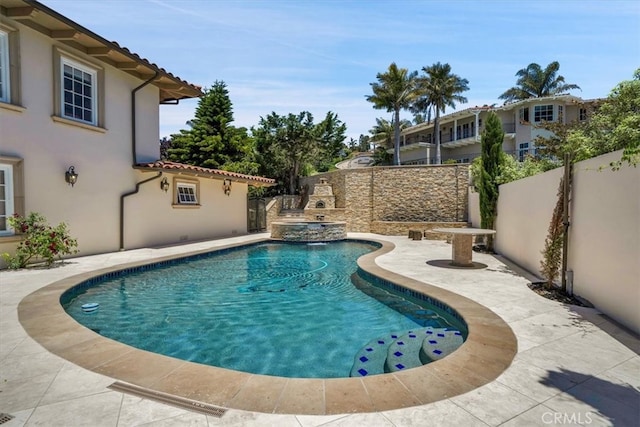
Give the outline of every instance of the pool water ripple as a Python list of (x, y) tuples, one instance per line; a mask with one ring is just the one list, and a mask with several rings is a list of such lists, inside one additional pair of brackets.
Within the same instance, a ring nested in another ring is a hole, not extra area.
[[(347, 241), (315, 246), (275, 243), (265, 243), (182, 263), (135, 273), (105, 281), (84, 291), (65, 304), (66, 311), (82, 324), (105, 336), (139, 348), (186, 360), (248, 372), (288, 377), (315, 378), (348, 377), (356, 352), (371, 339), (391, 331), (408, 330), (424, 325), (415, 313), (421, 310), (432, 320), (432, 307), (426, 308), (374, 288), (355, 286), (350, 277), (357, 269), (356, 258), (375, 249), (373, 244)], [(81, 304), (98, 302), (101, 308), (90, 314), (82, 312)], [(441, 327), (454, 326), (435, 315)], [(376, 298), (383, 300), (400, 311), (393, 309)], [(400, 312), (414, 312), (413, 318)]]

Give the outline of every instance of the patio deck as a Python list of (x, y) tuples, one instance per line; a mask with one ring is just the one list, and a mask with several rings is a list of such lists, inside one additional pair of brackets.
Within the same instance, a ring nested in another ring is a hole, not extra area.
[(287, 415), (230, 409), (220, 418), (171, 406), (109, 389), (115, 379), (82, 368), (49, 352), (28, 335), (18, 320), (18, 305), (24, 297), (49, 284), (70, 276), (120, 264), (239, 243), (269, 236), (264, 234), (160, 248), (134, 250), (71, 259), (62, 266), (48, 270), (1, 271), (0, 277), (0, 412), (15, 417), (2, 426), (58, 425), (63, 426), (197, 425), (208, 426), (290, 426), (408, 426), (415, 425), (514, 426), (554, 424), (636, 426), (640, 420), (640, 340), (593, 309), (570, 306), (547, 300), (530, 291), (526, 284), (533, 278), (501, 258), (484, 254), (474, 254), (474, 258), (489, 267), (483, 270), (445, 269), (430, 265), (425, 261), (450, 257), (451, 246), (443, 242), (409, 240), (404, 237), (383, 236), (350, 232), (349, 237), (384, 239), (396, 245), (394, 250), (377, 258), (375, 264), (389, 271), (457, 293), (487, 307), (505, 320), (515, 334), (518, 342), (518, 352), (510, 367), (494, 381), (468, 392), (432, 403), (388, 411), (331, 415)]

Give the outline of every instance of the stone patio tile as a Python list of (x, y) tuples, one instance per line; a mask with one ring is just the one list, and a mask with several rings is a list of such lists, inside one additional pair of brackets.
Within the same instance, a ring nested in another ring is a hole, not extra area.
[(609, 377), (614, 378), (618, 381), (623, 382), (639, 390), (640, 390), (640, 356), (636, 356), (628, 360), (605, 371), (603, 374)]
[[(263, 427), (300, 427), (300, 424), (294, 415), (278, 415), (238, 410), (231, 410), (220, 418), (211, 416), (207, 416), (208, 426), (213, 427)], [(169, 423), (168, 427), (172, 426)]]
[(21, 380), (46, 374), (58, 372), (66, 362), (62, 359), (45, 351), (25, 357), (20, 356), (14, 357), (9, 356), (5, 358), (0, 365), (0, 380), (4, 381)]
[[(187, 411), (173, 406), (134, 396), (123, 394), (122, 399), (119, 416), (117, 421), (119, 426), (145, 425), (156, 422), (166, 422), (167, 419), (172, 419), (178, 416), (188, 414), (194, 414), (194, 412)], [(206, 425), (206, 416), (203, 414), (197, 414), (199, 419)]]
[(489, 424), (487, 424), (452, 402), (448, 400), (444, 400), (430, 405), (423, 406), (401, 410), (397, 410), (384, 412), (385, 417), (389, 419), (395, 426), (453, 426), (476, 427), (485, 427)]
[(544, 298), (532, 298), (528, 296), (517, 300), (491, 306), (493, 311), (509, 323), (529, 318), (558, 309), (558, 303)]
[(501, 425), (500, 427), (514, 427), (555, 425), (558, 426), (567, 426), (571, 427), (582, 426), (576, 422), (573, 422), (570, 418), (566, 417), (562, 413), (558, 413), (545, 405), (538, 405), (533, 408), (521, 414), (520, 414)]
[(7, 422), (1, 425), (4, 427), (23, 427), (35, 409), (36, 408), (31, 408), (26, 410), (10, 412), (14, 418)]
[(14, 412), (35, 408), (38, 404), (56, 376), (55, 372), (42, 374), (38, 376), (7, 381), (0, 381), (0, 412), (8, 413), (14, 416)]
[[(580, 353), (572, 354), (551, 349), (544, 346), (539, 346), (524, 352), (518, 353), (514, 361), (527, 363), (545, 370), (553, 375), (561, 375), (566, 376), (568, 380), (578, 384), (584, 382), (591, 376), (604, 371), (620, 363), (626, 359), (611, 360), (607, 359), (607, 355), (600, 354), (599, 357), (586, 357)], [(615, 357), (617, 353), (610, 353)]]
[(340, 419), (349, 416), (345, 414), (339, 414), (335, 415), (314, 416), (304, 415), (295, 415), (298, 421), (302, 427), (316, 427), (323, 426), (329, 423)]
[(42, 398), (41, 405), (44, 405), (76, 398), (88, 395), (104, 392), (108, 386), (114, 382), (111, 378), (88, 371), (71, 363), (66, 363), (58, 373), (48, 389)]
[[(209, 422), (206, 415), (191, 412), (187, 412), (177, 416), (144, 424), (136, 424), (136, 426), (145, 427), (179, 427), (183, 426), (187, 427), (205, 427), (218, 425), (213, 422)], [(123, 424), (119, 423), (118, 427), (130, 426), (132, 424)]]
[(588, 330), (594, 330), (597, 328), (590, 323), (577, 318), (577, 315), (569, 313), (562, 309), (558, 309), (525, 319), (513, 322), (509, 324), (518, 338), (522, 338), (540, 344), (544, 344), (575, 333), (575, 328), (579, 323)]
[(342, 417), (322, 425), (322, 427), (361, 427), (365, 426), (370, 427), (396, 427), (393, 423), (386, 418), (382, 413), (374, 413), (355, 414)]
[[(0, 335), (0, 360), (1, 360), (10, 355), (13, 350), (20, 344), (24, 341), (29, 339), (25, 336), (14, 338), (6, 338)], [(3, 331), (2, 335), (4, 335), (4, 330), (0, 328), (0, 331)]]
[(592, 389), (584, 386), (579, 385), (568, 391), (552, 398), (544, 403), (555, 412), (562, 414), (564, 418), (573, 419), (584, 425), (595, 426), (636, 427), (638, 424), (638, 410), (621, 403), (605, 395), (605, 390), (601, 393), (594, 393)]
[(76, 399), (56, 403), (48, 405), (40, 405), (35, 409), (25, 425), (26, 427), (37, 426), (58, 427), (81, 426), (113, 426), (117, 425), (118, 415), (120, 409), (122, 398), (122, 394), (116, 392), (108, 391), (104, 393), (91, 395)]
[(548, 378), (548, 371), (525, 362), (521, 361), (517, 361), (511, 365), (509, 369), (502, 374), (496, 381), (540, 403), (578, 384), (572, 381), (570, 377), (560, 375), (551, 379)]
[(487, 424), (493, 426), (497, 426), (510, 419), (532, 408), (538, 404), (536, 401), (510, 388), (496, 382), (493, 382), (462, 395), (449, 399), (454, 403)]

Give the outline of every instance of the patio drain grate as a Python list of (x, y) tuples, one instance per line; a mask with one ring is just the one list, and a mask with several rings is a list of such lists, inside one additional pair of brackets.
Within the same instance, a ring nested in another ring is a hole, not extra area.
[(117, 381), (107, 387), (113, 390), (148, 399), (193, 411), (220, 418), (227, 412), (227, 409), (185, 398), (164, 393)]
[(0, 413), (0, 424), (4, 424), (4, 423), (8, 422), (14, 418), (12, 415), (4, 413)]

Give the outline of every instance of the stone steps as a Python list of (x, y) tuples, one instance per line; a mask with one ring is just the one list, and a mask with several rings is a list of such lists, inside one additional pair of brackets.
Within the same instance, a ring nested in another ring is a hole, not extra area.
[(371, 340), (357, 352), (350, 374), (351, 377), (360, 377), (400, 371), (417, 367), (442, 358), (456, 350), (463, 342), (462, 334), (458, 331), (445, 328), (439, 328), (427, 327), (398, 333), (394, 333)]

